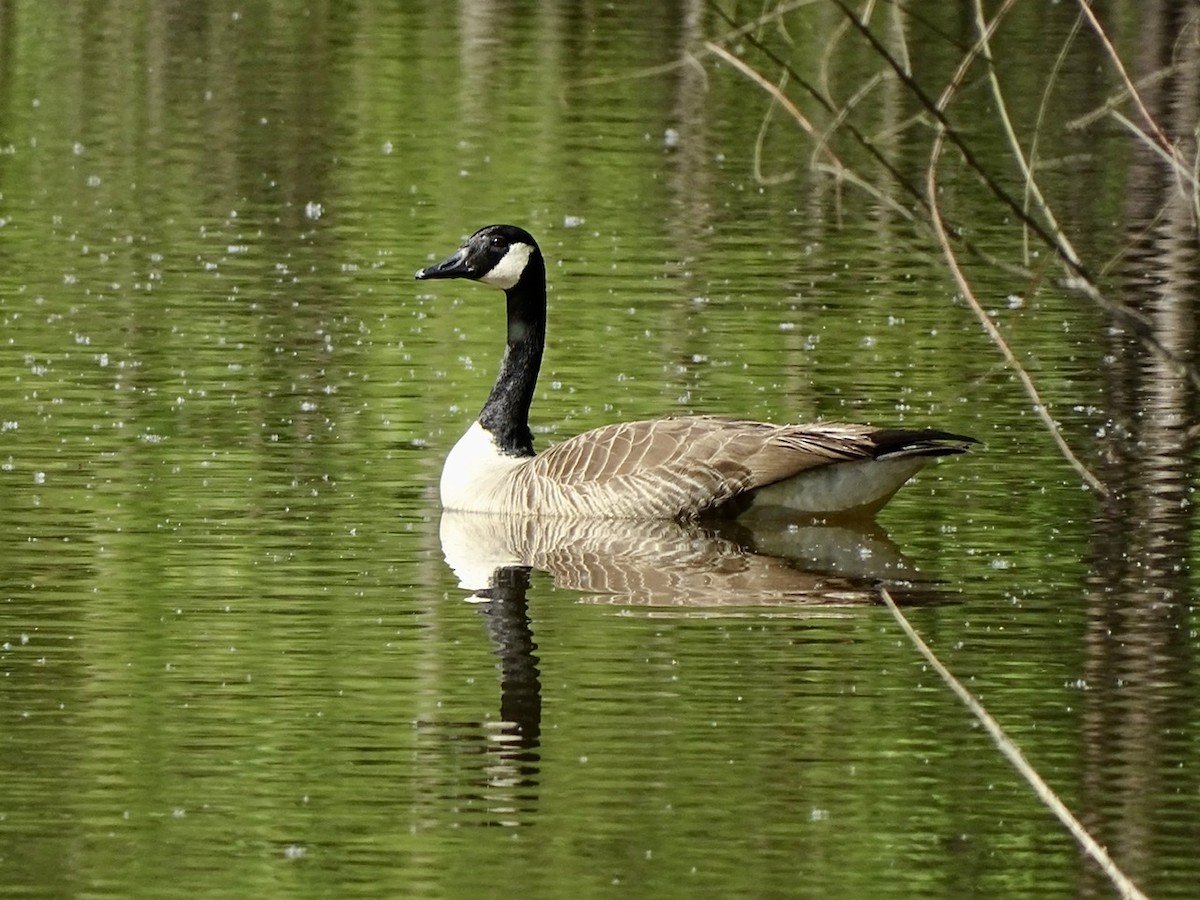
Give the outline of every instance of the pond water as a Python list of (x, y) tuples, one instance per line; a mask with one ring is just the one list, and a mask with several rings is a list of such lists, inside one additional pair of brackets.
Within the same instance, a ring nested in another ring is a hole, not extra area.
[[(910, 643), (878, 596), (882, 579), (935, 652), (983, 703), (1124, 872), (1152, 897), (1192, 897), (1200, 880), (1200, 699), (1192, 535), (1196, 221), (1174, 173), (1115, 120), (1097, 115), (1122, 82), (1087, 25), (1062, 57), (1078, 7), (1020, 3), (996, 34), (995, 65), (1025, 146), (1036, 129), (1042, 191), (1107, 299), (1138, 311), (1123, 317), (1064, 284), (1063, 269), (967, 164), (973, 159), (1019, 200), (1023, 191), (982, 68), (966, 79), (948, 115), (974, 155), (946, 150), (937, 189), (974, 293), (1040, 391), (1035, 403), (966, 302), (921, 211), (933, 120), (834, 4), (809, 4), (730, 37), (740, 4), (190, 2), (136, 4), (0, 0), (0, 774), (0, 896), (490, 896), (1110, 897), (1115, 891)], [(484, 523), (442, 515), (436, 494), (442, 459), (485, 400), (504, 341), (503, 303), (493, 290), (464, 282), (414, 283), (412, 274), (494, 220), (529, 227), (549, 258), (551, 332), (533, 414), (538, 446), (609, 421), (691, 412), (939, 427), (979, 437), (980, 449), (927, 467), (868, 528), (708, 529), (670, 524)], [(1150, 4), (1115, 4), (1109, 35), (1138, 77), (1169, 63), (1144, 97), (1174, 139), (1197, 123), (1195, 27)], [(960, 3), (929, 3), (917, 21), (878, 11), (875, 28), (935, 99), (976, 34)], [(854, 178), (834, 179), (812, 140), (735, 62), (752, 66), (818, 123)], [(849, 120), (884, 156), (850, 140), (801, 84), (855, 106)], [(1041, 421), (1039, 403), (1101, 488), (1087, 485)]]

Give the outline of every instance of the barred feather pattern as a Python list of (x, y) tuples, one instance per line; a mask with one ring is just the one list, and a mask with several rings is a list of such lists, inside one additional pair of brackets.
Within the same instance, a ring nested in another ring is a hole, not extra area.
[[(962, 451), (961, 437), (933, 431), (886, 431), (861, 425), (835, 423), (778, 425), (725, 417), (695, 416), (620, 423), (601, 427), (552, 446), (542, 454), (511, 465), (471, 495), (470, 507), (480, 511), (586, 517), (691, 519), (735, 505), (740, 510), (760, 489), (791, 482), (807, 474), (859, 462), (866, 464), (851, 482), (865, 484), (865, 500), (839, 486), (843, 505), (874, 511), (930, 457)], [(812, 513), (844, 511), (832, 508), (799, 510)], [(784, 497), (780, 506), (793, 505)]]

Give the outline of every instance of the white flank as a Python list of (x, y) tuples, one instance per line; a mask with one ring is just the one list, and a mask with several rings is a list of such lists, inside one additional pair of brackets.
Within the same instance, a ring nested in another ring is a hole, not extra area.
[(513, 471), (526, 463), (529, 458), (509, 456), (501, 451), (491, 434), (476, 420), (451, 450), (444, 465), (440, 483), (441, 502), (444, 508), (450, 510), (485, 512), (500, 512), (505, 510), (501, 498), (504, 494), (502, 488)]
[(504, 257), (488, 272), (478, 279), (482, 283), (505, 290), (511, 289), (520, 279), (530, 256), (534, 249), (532, 245), (525, 243), (513, 243), (509, 248)]

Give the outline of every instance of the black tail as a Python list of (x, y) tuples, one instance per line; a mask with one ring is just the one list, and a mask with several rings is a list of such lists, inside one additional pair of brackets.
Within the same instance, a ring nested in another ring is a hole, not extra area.
[(874, 459), (883, 459), (902, 456), (941, 456), (961, 454), (968, 451), (970, 445), (980, 443), (976, 438), (932, 429), (916, 430), (892, 429), (883, 429), (870, 434), (875, 447)]

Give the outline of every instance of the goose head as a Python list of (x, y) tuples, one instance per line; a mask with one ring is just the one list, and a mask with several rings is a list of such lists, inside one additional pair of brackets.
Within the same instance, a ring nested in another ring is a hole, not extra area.
[(518, 226), (499, 224), (484, 227), (469, 237), (459, 249), (442, 261), (419, 270), (415, 276), (417, 280), (461, 278), (472, 280), (508, 291), (516, 287), (531, 269), (530, 261), (541, 257), (537, 243), (528, 232)]

